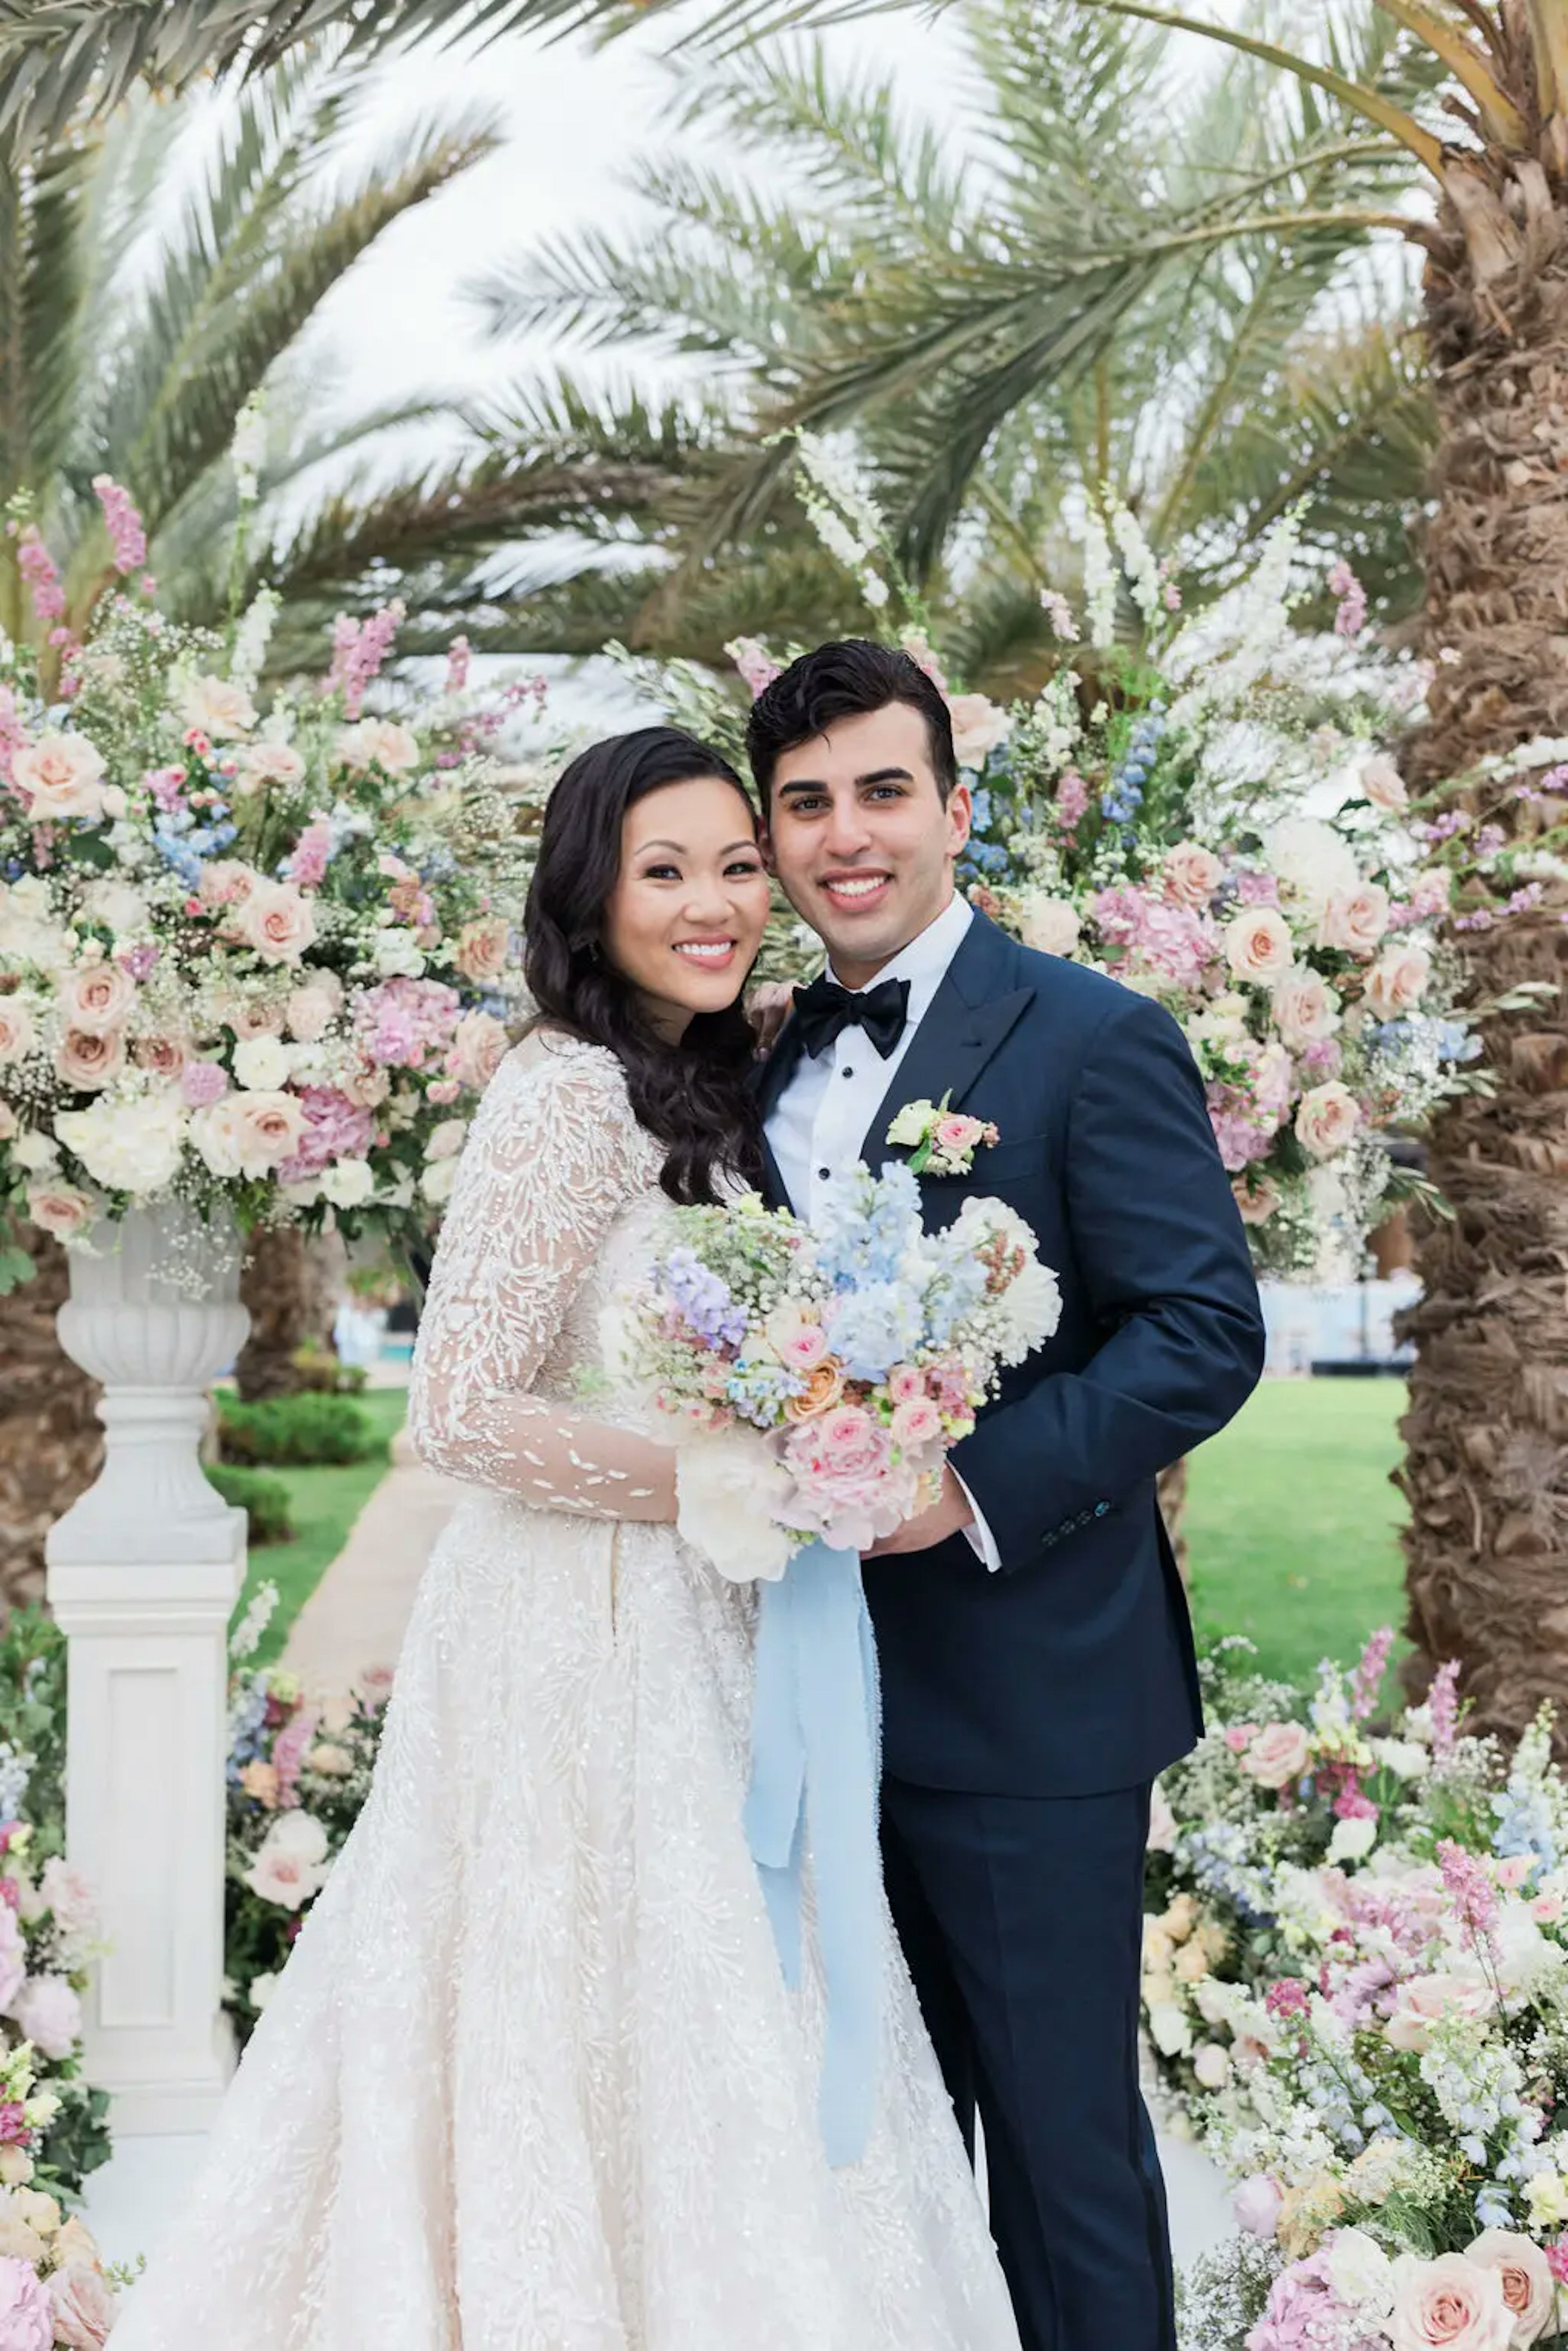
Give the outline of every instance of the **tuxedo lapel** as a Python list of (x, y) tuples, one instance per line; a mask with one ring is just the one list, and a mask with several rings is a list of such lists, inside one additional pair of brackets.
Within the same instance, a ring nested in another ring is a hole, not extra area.
[(909, 1102), (928, 1100), (935, 1103), (950, 1093), (953, 1110), (961, 1109), (965, 1096), (1034, 998), (1033, 987), (1009, 987), (1015, 967), (1011, 941), (978, 911), (930, 1007), (903, 1058), (861, 1145), (861, 1157), (875, 1173), (890, 1155), (886, 1132), (898, 1112)]

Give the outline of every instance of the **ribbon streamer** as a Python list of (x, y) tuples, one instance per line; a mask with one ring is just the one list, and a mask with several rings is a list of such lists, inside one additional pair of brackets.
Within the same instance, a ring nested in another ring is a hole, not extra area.
[(798, 1990), (802, 1972), (802, 1876), (807, 1842), (811, 1850), (817, 1938), (826, 1992), (826, 2030), (819, 2097), (820, 2126), (828, 2161), (835, 2168), (856, 2162), (864, 2152), (875, 2110), (881, 2039), (883, 1943), (877, 1813), (880, 1710), (875, 1649), (857, 1554), (814, 1541), (795, 1554), (782, 1579), (763, 1584), (757, 1637), (752, 1771), (744, 1818), (749, 1848), (756, 1865), (786, 1983)]

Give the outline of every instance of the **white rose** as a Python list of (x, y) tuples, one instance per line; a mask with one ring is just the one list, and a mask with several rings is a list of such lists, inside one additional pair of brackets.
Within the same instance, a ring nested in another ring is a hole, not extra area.
[(53, 1139), (37, 1130), (29, 1130), (16, 1139), (12, 1146), (13, 1156), (26, 1170), (38, 1172), (57, 1163), (59, 1156), (59, 1146)]
[(334, 1207), (348, 1208), (358, 1207), (369, 1198), (374, 1189), (374, 1174), (366, 1160), (350, 1158), (337, 1161), (322, 1171), (319, 1180), (321, 1193)]
[(1332, 896), (1351, 896), (1358, 888), (1361, 878), (1354, 853), (1347, 843), (1327, 825), (1309, 818), (1294, 818), (1273, 829), (1264, 844), (1267, 861), (1280, 881), (1282, 894), (1314, 918), (1319, 917)]
[(339, 758), (350, 770), (364, 771), (374, 763), (390, 777), (401, 777), (418, 768), (421, 755), (417, 738), (407, 726), (383, 718), (369, 717), (339, 731), (337, 747)]
[(259, 714), (244, 686), (210, 674), (188, 679), (180, 696), (180, 710), (187, 727), (198, 729), (214, 741), (227, 740), (254, 729)]
[(382, 928), (375, 935), (371, 952), (375, 968), (383, 977), (421, 977), (426, 970), (426, 957), (418, 946), (414, 932), (400, 925)]
[(1192, 2041), (1191, 2024), (1183, 2008), (1174, 2001), (1161, 2001), (1149, 2006), (1147, 2014), (1147, 2029), (1157, 2049), (1168, 2058), (1183, 2055), (1190, 2049)]
[(284, 1086), (290, 1073), (290, 1057), (286, 1047), (275, 1034), (264, 1033), (244, 1040), (235, 1046), (232, 1058), (233, 1073), (238, 1085), (249, 1091), (275, 1092)]
[(1379, 754), (1368, 760), (1361, 770), (1359, 780), (1361, 791), (1374, 805), (1388, 812), (1402, 812), (1408, 808), (1408, 793), (1405, 782), (1393, 760), (1385, 755)]
[(1071, 957), (1080, 940), (1082, 925), (1077, 913), (1070, 902), (1036, 891), (1025, 898), (1020, 911), (1020, 935), (1024, 945), (1035, 950), (1062, 957)]
[(677, 1454), (678, 1531), (681, 1538), (731, 1581), (776, 1580), (783, 1575), (796, 1545), (775, 1515), (785, 1506), (793, 1483), (784, 1467), (757, 1435), (734, 1429), (701, 1438)]
[(103, 923), (117, 937), (138, 933), (151, 925), (150, 904), (141, 892), (121, 879), (111, 877), (94, 881), (84, 893), (84, 909), (94, 920)]
[(443, 1206), (452, 1195), (459, 1162), (454, 1158), (447, 1158), (426, 1165), (420, 1180), (420, 1190), (423, 1197), (432, 1205)]
[(1292, 968), (1293, 948), (1290, 927), (1276, 907), (1258, 906), (1242, 909), (1227, 924), (1222, 939), (1231, 971), (1239, 978), (1251, 983), (1269, 985), (1281, 980)]
[(1332, 1865), (1365, 1858), (1371, 1851), (1376, 1840), (1377, 1823), (1367, 1815), (1337, 1820), (1327, 1853), (1328, 1863)]
[(961, 768), (979, 769), (991, 751), (1005, 740), (1012, 726), (1008, 713), (978, 693), (948, 697), (957, 762)]
[(1216, 2092), (1224, 2087), (1231, 2074), (1231, 2060), (1226, 2048), (1219, 2043), (1210, 2042), (1201, 2044), (1196, 2051), (1193, 2061), (1195, 2076), (1199, 2085), (1208, 2091)]
[(170, 1086), (133, 1098), (101, 1100), (82, 1111), (57, 1113), (54, 1121), (57, 1136), (81, 1162), (95, 1182), (106, 1187), (146, 1197), (167, 1187), (179, 1171), (188, 1132), (188, 1120), (176, 1088)]
[(86, 737), (52, 730), (14, 752), (11, 773), (15, 785), (31, 795), (27, 820), (32, 822), (58, 821), (72, 818), (98, 819), (101, 814), (105, 758)]
[(1359, 881), (1351, 892), (1334, 893), (1323, 909), (1318, 928), (1321, 943), (1357, 956), (1372, 956), (1386, 928), (1390, 905), (1386, 891), (1376, 883)]
[(1348, 2228), (1337, 2231), (1327, 2245), (1326, 2266), (1329, 2279), (1337, 2300), (1362, 2314), (1382, 2323), (1392, 2312), (1395, 2297), (1395, 2283), (1392, 2263), (1381, 2246), (1362, 2230)]

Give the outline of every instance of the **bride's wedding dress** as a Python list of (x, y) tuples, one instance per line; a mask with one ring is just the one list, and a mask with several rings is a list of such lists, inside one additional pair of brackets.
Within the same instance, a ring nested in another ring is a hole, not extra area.
[(471, 1484), (427, 1567), (407, 1634), (371, 1799), (305, 1928), (223, 2107), (197, 2191), (124, 2309), (115, 2351), (1017, 2351), (1018, 2338), (979, 2201), (886, 1909), (886, 2023), (878, 2116), (863, 2161), (830, 2170), (817, 2132), (820, 1990), (786, 1991), (742, 1823), (751, 1702), (753, 1593), (718, 1578), (668, 1525), (638, 1520), (649, 1457), (632, 1408), (581, 1395), (576, 1367), (597, 1363), (602, 1303), (649, 1253), (669, 1206), (656, 1186), (662, 1151), (633, 1121), (618, 1062), (601, 1048), (535, 1037), (503, 1063), (476, 1119), (456, 1182), (416, 1354), (410, 1418), (423, 1458)]

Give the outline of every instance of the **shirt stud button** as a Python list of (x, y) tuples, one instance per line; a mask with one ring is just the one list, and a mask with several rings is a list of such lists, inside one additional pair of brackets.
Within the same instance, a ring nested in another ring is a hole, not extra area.
[(819, 1167), (817, 1172), (819, 1180), (826, 1181), (831, 1180), (831, 1169), (826, 1166)]
[(846, 1080), (853, 1079), (855, 1073), (853, 1069), (849, 1067), (846, 1067), (841, 1073)]

